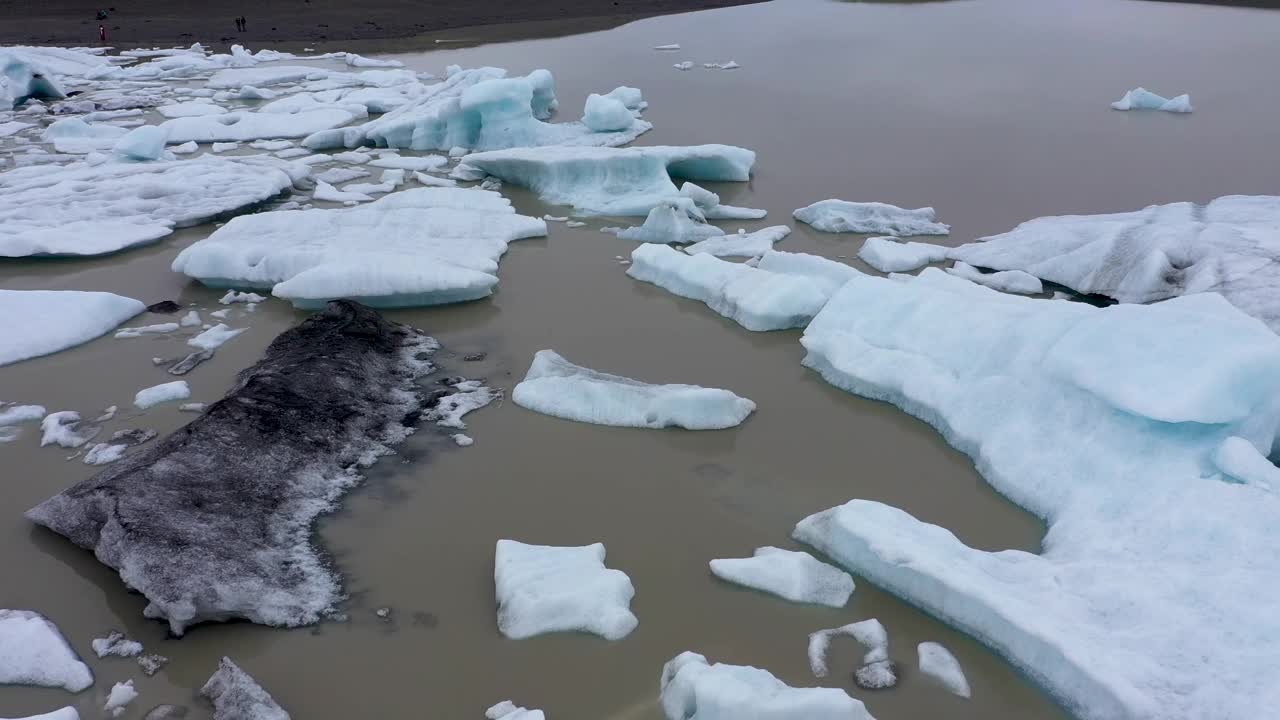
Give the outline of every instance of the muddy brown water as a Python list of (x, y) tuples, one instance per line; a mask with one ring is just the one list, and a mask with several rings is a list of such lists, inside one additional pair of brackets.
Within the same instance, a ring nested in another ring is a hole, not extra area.
[[(510, 390), (539, 348), (554, 348), (576, 363), (641, 379), (726, 387), (757, 402), (759, 411), (736, 430), (697, 433), (596, 427), (537, 415), (506, 401), (467, 416), (475, 446), (455, 449), (441, 433), (426, 428), (377, 466), (318, 531), (347, 582), (349, 620), (289, 631), (238, 623), (198, 626), (178, 640), (141, 615), (145, 601), (87, 553), (23, 520), (21, 512), (94, 472), (62, 449), (40, 448), (34, 426), (0, 450), (0, 607), (39, 609), (56, 622), (97, 674), (96, 686), (78, 696), (49, 689), (0, 688), (0, 716), (21, 716), (71, 704), (95, 718), (112, 683), (133, 677), (141, 695), (124, 717), (137, 718), (158, 702), (189, 703), (222, 654), (231, 655), (298, 718), (479, 718), (488, 706), (507, 697), (559, 720), (656, 720), (658, 675), (664, 661), (689, 648), (719, 661), (763, 666), (794, 685), (815, 685), (804, 654), (808, 632), (875, 616), (885, 624), (903, 681), (890, 691), (856, 691), (848, 678), (860, 653), (851, 641), (834, 643), (830, 684), (846, 687), (879, 718), (1065, 718), (1052, 700), (979, 644), (861, 581), (849, 607), (838, 610), (797, 605), (718, 582), (706, 569), (710, 558), (744, 556), (760, 545), (795, 547), (788, 534), (801, 517), (857, 497), (889, 502), (986, 549), (1037, 549), (1044, 526), (991, 491), (963, 457), (926, 426), (891, 407), (840, 392), (800, 366), (799, 332), (749, 333), (698, 304), (628, 279), (615, 259), (632, 246), (597, 230), (617, 219), (591, 219), (583, 229), (551, 222), (549, 238), (516, 242), (502, 262), (499, 292), (484, 302), (390, 313), (440, 338), (446, 368)], [(752, 183), (711, 185), (727, 202), (769, 209), (769, 218), (745, 227), (791, 222), (790, 210), (827, 197), (935, 206), (956, 244), (1044, 214), (1130, 210), (1151, 203), (1277, 191), (1280, 167), (1265, 158), (1277, 142), (1280, 96), (1264, 91), (1280, 61), (1280, 15), (1263, 11), (1097, 0), (1055, 4), (995, 1), (895, 4), (794, 1), (646, 20), (604, 32), (398, 56), (416, 69), (439, 71), (448, 63), (554, 70), (563, 118), (577, 117), (586, 93), (625, 84), (643, 88), (655, 127), (642, 144), (733, 143), (761, 153)], [(609, 566), (627, 571), (637, 588), (638, 630), (619, 643), (574, 633), (506, 641), (494, 626), (493, 542), (504, 537), (545, 544), (606, 543)], [(170, 432), (191, 419), (169, 404), (140, 414), (127, 411), (135, 390), (172, 379), (150, 359), (181, 355), (184, 336), (117, 340), (108, 336), (74, 349), (0, 369), (0, 398), (95, 414), (109, 404), (123, 408), (105, 432), (136, 426)], [(206, 226), (183, 230), (158, 245), (101, 259), (0, 262), (3, 287), (102, 290), (216, 310), (219, 295), (167, 270), (177, 251), (212, 231)], [(250, 314), (236, 307), (228, 324), (250, 328), (189, 376), (194, 400), (215, 401), (273, 337), (305, 315), (274, 299)], [(970, 702), (948, 696), (915, 672), (915, 644), (939, 640), (956, 653), (974, 689)], [(92, 659), (89, 640), (120, 628), (173, 661), (148, 679), (130, 661)], [(1112, 112), (1106, 104), (1137, 84), (1168, 94), (1190, 91), (1198, 110), (1190, 116)], [(853, 260), (862, 236), (821, 235), (802, 225), (779, 248)], [(509, 185), (502, 190), (525, 214), (564, 213)], [(733, 59), (744, 65), (736, 71), (704, 70), (700, 63)], [(684, 74), (670, 66), (686, 58), (700, 66)], [(649, 49), (672, 41), (685, 47), (675, 54)], [(389, 622), (373, 615), (380, 606), (394, 609)], [(464, 363), (462, 355), (482, 351), (486, 360)]]

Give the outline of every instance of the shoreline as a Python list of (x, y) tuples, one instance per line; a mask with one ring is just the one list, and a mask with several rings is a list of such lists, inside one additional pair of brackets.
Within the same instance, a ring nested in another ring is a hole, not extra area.
[[(415, 48), (446, 33), (465, 31), (468, 36), (448, 45), (462, 47), (500, 40), (530, 39), (604, 30), (648, 17), (756, 3), (763, 0), (614, 0), (610, 5), (586, 0), (534, 1), (499, 10), (496, 4), (469, 3), (464, 0), (432, 0), (428, 7), (410, 0), (376, 0), (356, 6), (341, 0), (259, 0), (249, 8), (215, 6), (184, 0), (140, 0), (112, 7), (111, 2), (74, 0), (36, 11), (23, 0), (0, 0), (0, 45), (148, 47), (187, 46), (197, 41), (214, 49), (238, 43), (253, 47), (330, 49), (340, 44), (342, 49), (392, 52), (399, 48)], [(238, 33), (233, 18), (241, 14), (247, 18), (247, 30)], [(113, 8), (104, 22), (96, 19), (98, 8)], [(107, 43), (98, 42), (98, 23), (106, 27)]]

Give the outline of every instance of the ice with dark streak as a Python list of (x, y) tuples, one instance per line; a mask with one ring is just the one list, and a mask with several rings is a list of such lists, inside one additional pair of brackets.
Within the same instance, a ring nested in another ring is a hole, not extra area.
[(269, 693), (227, 657), (222, 657), (218, 669), (199, 692), (214, 704), (213, 720), (290, 720), (290, 714), (279, 706)]
[(316, 622), (343, 597), (338, 576), (311, 540), (313, 522), (361, 479), (360, 472), (410, 434), (424, 402), (414, 380), (434, 369), (428, 358), (440, 345), (416, 328), (385, 320), (373, 310), (349, 301), (337, 301), (275, 339), (257, 364), (241, 372), (232, 391), (185, 427), (28, 511), (26, 517), (93, 551), (100, 561), (118, 571), (127, 585), (148, 597), (147, 617), (167, 619), (173, 634), (180, 635), (194, 623), (240, 618), (266, 625), (297, 626)]

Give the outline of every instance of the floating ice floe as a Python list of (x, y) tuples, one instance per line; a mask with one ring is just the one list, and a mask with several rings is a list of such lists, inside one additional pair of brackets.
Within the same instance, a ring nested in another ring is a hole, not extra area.
[(118, 330), (113, 337), (120, 339), (141, 337), (148, 335), (164, 334), (180, 330), (181, 324), (170, 322), (137, 327), (125, 328)]
[(678, 44), (668, 44), (664, 45), (654, 46), (653, 50), (666, 51), (676, 51), (681, 49), (681, 46)]
[(143, 125), (129, 132), (116, 141), (112, 149), (115, 155), (122, 160), (131, 161), (153, 161), (161, 159), (165, 156), (165, 149), (167, 141), (167, 135), (164, 129), (158, 126)]
[(92, 647), (96, 655), (100, 658), (111, 656), (124, 657), (133, 657), (142, 653), (143, 645), (137, 641), (131, 640), (123, 633), (116, 631), (111, 631), (106, 638), (95, 638), (92, 642)]
[(314, 200), (320, 202), (332, 202), (348, 204), (354, 204), (362, 202), (369, 202), (373, 200), (371, 196), (361, 193), (338, 189), (323, 180), (318, 180), (313, 195)]
[(47, 415), (41, 422), (42, 436), (40, 446), (55, 445), (67, 448), (77, 448), (82, 446), (98, 434), (100, 427), (85, 422), (82, 428), (82, 420), (80, 414), (75, 411), (59, 411)]
[(635, 123), (635, 118), (631, 110), (620, 100), (592, 93), (587, 98), (582, 119), (582, 123), (594, 132), (609, 132), (626, 130)]
[(245, 331), (248, 328), (240, 328), (234, 329), (221, 323), (203, 331), (198, 335), (188, 340), (187, 344), (198, 349), (208, 351), (214, 350)]
[(923, 642), (918, 645), (918, 666), (921, 673), (935, 680), (951, 693), (967, 699), (971, 696), (970, 686), (958, 661), (944, 646), (935, 642)]
[(229, 290), (218, 302), (223, 305), (242, 304), (254, 304), (264, 302), (267, 298), (256, 293), (250, 292), (242, 292), (233, 290)]
[(687, 255), (665, 245), (645, 244), (633, 250), (627, 274), (635, 279), (655, 284), (677, 295), (706, 303), (712, 310), (736, 322), (748, 330), (759, 331), (804, 327), (825, 304), (829, 294), (806, 276), (773, 272), (742, 264), (721, 260), (709, 254)]
[(487, 387), (479, 380), (466, 380), (458, 381), (448, 380), (445, 385), (453, 390), (453, 394), (442, 398), (424, 415), (424, 419), (442, 427), (460, 429), (466, 429), (466, 424), (462, 419), (466, 414), (484, 407), (501, 396), (499, 392)]
[(1280, 331), (1280, 222), (1280, 196), (1224, 196), (1204, 205), (1184, 203), (1151, 206), (1137, 211), (1111, 214), (1046, 217), (1026, 221), (1010, 231), (952, 249), (949, 257), (980, 267), (1001, 270), (1021, 270), (1043, 280), (1060, 284), (1082, 294), (1101, 294), (1125, 303), (1147, 303), (1187, 294), (1217, 292), (1238, 308)]
[(293, 113), (255, 112), (236, 111), (206, 116), (182, 117), (167, 120), (159, 126), (167, 133), (169, 143), (175, 144), (190, 141), (205, 143), (280, 138), (301, 138), (323, 130), (340, 126), (359, 118), (359, 114), (349, 109), (328, 107), (310, 111)]
[(637, 88), (626, 86), (620, 86), (603, 95), (604, 97), (619, 101), (629, 110), (642, 110), (646, 108), (648, 103), (643, 100), (643, 95), (641, 90)]
[(338, 302), (278, 336), (257, 364), (243, 371), (229, 395), (171, 436), (142, 447), (90, 478), (27, 511), (27, 518), (94, 552), (99, 560), (118, 571), (126, 585), (147, 597), (146, 616), (167, 621), (171, 632), (180, 636), (193, 623), (243, 618), (260, 624), (294, 626), (315, 622), (342, 597), (337, 575), (312, 544), (312, 522), (360, 479), (359, 473), (412, 431), (402, 424), (422, 408), (415, 378), (432, 369), (427, 356), (438, 344), (415, 329), (384, 320), (373, 311), (353, 303)]
[(184, 400), (190, 397), (190, 389), (187, 381), (174, 381), (143, 389), (137, 392), (134, 399), (134, 405), (140, 409), (146, 409), (162, 403)]
[(60, 351), (86, 342), (107, 333), (123, 322), (143, 312), (145, 305), (137, 300), (105, 292), (0, 290), (0, 366)]
[(699, 213), (695, 215), (690, 215), (689, 203), (682, 203), (676, 200), (665, 200), (650, 210), (643, 225), (628, 228), (618, 233), (620, 239), (649, 243), (680, 244), (696, 243), (705, 239), (724, 235), (723, 230), (702, 220)]
[(720, 203), (719, 195), (697, 185), (691, 182), (684, 182), (680, 190), (680, 195), (693, 201), (696, 211), (701, 213), (707, 219), (757, 219), (765, 217), (768, 212), (764, 210), (731, 206)]
[(673, 65), (674, 68), (681, 71), (685, 71), (692, 70), (695, 66), (692, 61), (682, 61)]
[(789, 226), (772, 226), (749, 233), (740, 230), (738, 234), (709, 238), (685, 248), (685, 252), (692, 255), (707, 254), (719, 257), (758, 257), (773, 249), (774, 244), (786, 238), (792, 232)]
[(370, 161), (369, 165), (373, 167), (417, 171), (434, 171), (444, 169), (448, 164), (447, 158), (439, 155), (430, 155), (418, 157), (401, 156), (396, 154), (385, 154)]
[(227, 657), (221, 657), (217, 670), (200, 690), (200, 694), (211, 701), (214, 707), (213, 720), (290, 720), (290, 716), (265, 689)]
[(881, 234), (893, 236), (944, 235), (949, 234), (949, 226), (936, 222), (934, 208), (905, 209), (893, 205), (876, 202), (853, 202), (829, 199), (795, 210), (793, 214), (796, 219), (824, 232)]
[(352, 180), (370, 176), (368, 171), (355, 168), (344, 168), (332, 168), (319, 173), (314, 176), (317, 181), (323, 182), (331, 185), (343, 183)]
[(18, 426), (25, 423), (38, 422), (46, 415), (46, 410), (43, 406), (35, 405), (18, 405), (4, 402), (0, 402), (0, 443), (9, 442), (17, 438), (20, 431)]
[(302, 66), (274, 65), (265, 67), (242, 67), (225, 69), (214, 73), (207, 81), (207, 86), (214, 89), (236, 90), (247, 85), (261, 88), (276, 85), (299, 82), (311, 78), (322, 78), (326, 72), (314, 67)]
[(106, 163), (95, 166), (75, 165), (63, 168), (44, 166), (19, 168), (0, 175), (0, 257), (100, 255), (151, 242), (170, 234), (175, 228), (190, 226), (259, 203), (289, 188), (309, 174), (307, 167), (264, 157), (228, 159), (203, 157), (191, 160), (138, 163)]
[(456, 179), (471, 180), (490, 175), (537, 192), (545, 202), (574, 206), (578, 211), (589, 214), (642, 216), (664, 201), (686, 199), (685, 206), (696, 206), (694, 199), (680, 193), (671, 179), (746, 182), (756, 158), (754, 151), (722, 144), (685, 147), (657, 146), (622, 148), (563, 147), (518, 148), (468, 155), (452, 174)]
[(866, 276), (852, 278), (804, 332), (805, 364), (842, 389), (891, 403), (935, 426), (955, 447), (977, 459), (979, 470), (997, 490), (1049, 523), (1043, 552), (988, 552), (968, 547), (946, 530), (879, 503), (858, 499), (800, 522), (794, 535), (861, 576), (986, 643), (1043, 685), (1079, 717), (1248, 718), (1280, 701), (1280, 688), (1265, 670), (1280, 662), (1280, 620), (1260, 598), (1274, 590), (1280, 557), (1268, 550), (1280, 510), (1275, 494), (1218, 465), (1224, 446), (1249, 456), (1258, 468), (1272, 451), (1280, 419), (1280, 337), (1215, 294), (1194, 294), (1150, 305), (1093, 306), (1004, 295), (929, 267), (918, 277), (897, 281)]
[(134, 689), (132, 680), (113, 684), (103, 708), (103, 713), (111, 717), (120, 717), (125, 711), (128, 705), (138, 697), (138, 692)]
[(887, 273), (912, 271), (931, 263), (943, 262), (948, 256), (949, 248), (934, 244), (915, 242), (900, 242), (894, 237), (875, 237), (866, 239), (857, 256), (879, 271)]
[(58, 153), (81, 154), (110, 150), (118, 140), (127, 134), (127, 129), (104, 123), (90, 123), (79, 117), (59, 119), (47, 127), (42, 134), (41, 138), (44, 142), (53, 144), (54, 148)]
[(319, 209), (282, 213), (263, 213), (235, 218), (206, 238), (180, 252), (172, 267), (213, 287), (262, 287), (300, 307), (316, 307), (333, 298), (351, 298), (378, 307), (400, 307), (458, 302), (488, 296), (497, 284), (497, 262), (511, 241), (546, 235), (545, 221), (516, 214), (509, 201), (496, 193), (470, 189), (416, 188), (398, 192), (365, 206), (348, 209)]
[(1116, 110), (1126, 111), (1131, 110), (1159, 110), (1178, 113), (1191, 113), (1193, 109), (1189, 95), (1183, 94), (1169, 99), (1140, 87), (1129, 91), (1118, 101), (1111, 103), (1111, 107)]
[(862, 662), (864, 666), (888, 661), (888, 635), (882, 624), (876, 619), (872, 618), (835, 628), (820, 630), (810, 634), (808, 646), (808, 655), (811, 671), (818, 678), (827, 677), (829, 673), (826, 657), (832, 638), (839, 636), (849, 636), (867, 648)]
[(793, 602), (820, 604), (831, 607), (845, 607), (855, 588), (854, 580), (847, 572), (817, 560), (807, 553), (765, 546), (756, 549), (752, 558), (716, 559), (709, 562), (711, 572), (720, 579), (776, 595)]
[(734, 60), (730, 60), (725, 62), (709, 62), (703, 63), (704, 68), (711, 69), (731, 70), (740, 68), (742, 66)]
[(123, 457), (129, 446), (125, 444), (96, 443), (88, 448), (83, 457), (83, 464), (94, 466), (105, 465), (116, 461)]
[(349, 66), (355, 67), (378, 68), (398, 68), (403, 67), (403, 63), (399, 61), (388, 59), (377, 59), (365, 57), (349, 52), (345, 54), (344, 62)]
[(542, 710), (530, 710), (516, 705), (511, 701), (507, 700), (494, 705), (486, 711), (485, 716), (488, 720), (545, 720), (545, 716)]
[(80, 720), (80, 715), (74, 707), (68, 706), (58, 710), (47, 713), (19, 718), (14, 720)]
[(1029, 274), (1019, 270), (998, 271), (991, 273), (984, 273), (970, 265), (961, 261), (957, 261), (950, 267), (945, 269), (948, 273), (1002, 292), (1021, 294), (1038, 294), (1043, 292), (1043, 286), (1040, 280)]
[(504, 539), (497, 542), (495, 560), (495, 585), (498, 604), (498, 628), (507, 638), (520, 639), (556, 631), (580, 631), (593, 633), (610, 640), (618, 640), (629, 634), (639, 623), (629, 606), (635, 592), (629, 577), (621, 571), (604, 567), (605, 547), (600, 543), (578, 547), (540, 546)]
[(66, 96), (62, 86), (45, 66), (49, 58), (42, 52), (31, 52), (50, 50), (45, 48), (0, 48), (0, 109), (9, 110), (33, 98), (62, 98)]
[(721, 429), (739, 425), (755, 410), (755, 403), (726, 390), (689, 385), (654, 385), (573, 365), (551, 349), (537, 352), (525, 379), (515, 387), (511, 398), (520, 406), (555, 417), (602, 425), (654, 428), (678, 427), (692, 430)]
[(22, 610), (0, 609), (0, 685), (26, 685), (61, 688), (78, 693), (93, 684), (93, 675), (64, 638), (55, 624), (39, 613)]
[(664, 665), (660, 682), (660, 701), (667, 720), (741, 720), (745, 718), (759, 718), (763, 720), (874, 720), (862, 703), (838, 688), (797, 688), (789, 686), (765, 670), (749, 666), (726, 665), (722, 663), (710, 664), (704, 655), (685, 651)]

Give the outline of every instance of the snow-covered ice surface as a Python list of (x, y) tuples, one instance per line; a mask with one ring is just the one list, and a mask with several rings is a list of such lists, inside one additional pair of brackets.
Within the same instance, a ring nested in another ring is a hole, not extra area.
[[(572, 206), (583, 214), (643, 216), (662, 202), (683, 198), (672, 179), (744, 182), (748, 180), (756, 157), (753, 151), (726, 145), (702, 145), (689, 147), (655, 146), (621, 148), (565, 147), (520, 148), (470, 154), (452, 173), (457, 179), (479, 179), (487, 174), (537, 192), (545, 202)], [(687, 206), (695, 204), (686, 197)]]
[(111, 656), (126, 657), (135, 657), (143, 652), (143, 644), (130, 639), (123, 633), (113, 630), (104, 638), (95, 638), (91, 644), (96, 655), (100, 658)]
[(145, 309), (145, 305), (137, 300), (105, 292), (53, 291), (25, 291), (0, 289), (0, 359), (0, 366), (52, 353), (87, 342), (108, 332)]
[(950, 692), (960, 697), (967, 698), (971, 696), (970, 686), (957, 659), (941, 644), (934, 642), (923, 642), (918, 644), (918, 667), (921, 673), (935, 680)]
[(1185, 94), (1169, 99), (1140, 87), (1129, 91), (1119, 100), (1111, 103), (1111, 107), (1116, 110), (1126, 111), (1131, 110), (1159, 110), (1178, 113), (1188, 113), (1194, 111), (1189, 95)]
[(64, 167), (43, 165), (19, 168), (0, 174), (0, 257), (100, 255), (159, 240), (177, 228), (195, 225), (267, 200), (309, 175), (309, 168), (268, 157), (223, 158), (202, 157), (190, 160), (131, 163), (75, 164)]
[(284, 213), (263, 213), (235, 218), (206, 238), (181, 251), (172, 267), (212, 287), (249, 287), (266, 289), (300, 307), (318, 307), (331, 298), (351, 298), (377, 307), (400, 307), (458, 302), (488, 296), (496, 285), (498, 260), (513, 240), (546, 235), (545, 221), (516, 214), (509, 201), (493, 192), (472, 189), (416, 188), (397, 192), (368, 205), (347, 209), (316, 209)]
[(599, 543), (582, 547), (532, 545), (504, 539), (497, 542), (495, 556), (495, 587), (498, 604), (497, 620), (499, 629), (507, 638), (520, 639), (556, 631), (578, 631), (594, 633), (609, 640), (618, 640), (628, 635), (639, 623), (630, 609), (630, 603), (636, 591), (626, 573), (605, 567), (605, 546)]
[(242, 618), (261, 624), (291, 626), (314, 623), (341, 598), (338, 576), (312, 544), (312, 523), (318, 515), (331, 509), (345, 491), (359, 481), (359, 473), (412, 431), (402, 424), (422, 407), (414, 379), (432, 369), (426, 357), (438, 344), (415, 329), (384, 320), (373, 311), (353, 303), (337, 302), (276, 338), (257, 364), (243, 371), (231, 392), (174, 434), (136, 449), (120, 461), (26, 512), (29, 519), (94, 552), (100, 561), (118, 571), (126, 585), (148, 597), (146, 616), (166, 620), (175, 635), (196, 622)]
[(880, 503), (857, 499), (801, 521), (794, 535), (860, 575), (985, 642), (1033, 677), (1082, 718), (1245, 719), (1280, 702), (1280, 687), (1264, 669), (1280, 664), (1280, 620), (1266, 602), (1280, 575), (1280, 556), (1270, 551), (1280, 507), (1274, 494), (1234, 476), (1217, 464), (1224, 443), (1264, 463), (1280, 426), (1280, 337), (1215, 294), (1201, 293), (1150, 305), (1093, 305), (1007, 296), (931, 268), (903, 281), (856, 276), (841, 289), (808, 327), (802, 341), (809, 353), (803, 362), (837, 387), (895, 405), (935, 426), (954, 446), (973, 457), (993, 487), (1049, 524), (1042, 554), (968, 548), (949, 532)]
[(789, 686), (764, 669), (719, 663), (710, 664), (704, 655), (686, 651), (675, 657), (664, 666), (660, 682), (660, 701), (667, 720), (743, 720), (747, 718), (762, 720), (874, 720), (862, 703), (838, 688), (798, 688)]
[(486, 710), (485, 717), (489, 720), (545, 720), (545, 716), (542, 710), (531, 710), (517, 705), (511, 701), (507, 700), (496, 704)]
[(949, 226), (936, 222), (935, 212), (933, 208), (904, 209), (890, 204), (875, 202), (853, 202), (829, 199), (795, 210), (793, 214), (795, 218), (825, 232), (878, 234), (894, 236), (945, 235), (949, 233)]
[(727, 390), (688, 385), (655, 385), (574, 365), (551, 349), (537, 352), (525, 379), (515, 387), (511, 398), (520, 406), (552, 416), (601, 425), (653, 428), (677, 427), (694, 430), (721, 429), (736, 426), (745, 420), (755, 408), (754, 403)]
[(835, 628), (819, 630), (809, 635), (808, 656), (811, 671), (815, 677), (822, 678), (828, 676), (829, 672), (826, 657), (832, 639), (839, 636), (851, 637), (865, 647), (863, 665), (871, 665), (888, 661), (888, 635), (882, 624), (876, 619), (872, 618)]
[(829, 295), (819, 284), (810, 281), (806, 276), (774, 272), (720, 259), (708, 254), (688, 255), (665, 245), (644, 243), (633, 251), (627, 274), (632, 278), (655, 284), (677, 295), (706, 303), (714, 311), (738, 323), (748, 330), (759, 331), (804, 327), (825, 304)]
[(93, 675), (87, 666), (83, 663), (55, 625), (41, 614), (23, 610), (0, 609), (0, 685), (28, 685), (61, 688), (77, 693), (93, 684)]
[(229, 658), (222, 657), (218, 669), (200, 690), (200, 694), (209, 700), (214, 706), (213, 720), (289, 720), (290, 716), (274, 699), (268, 692)]
[(773, 594), (793, 602), (810, 603), (834, 607), (845, 607), (855, 588), (854, 580), (847, 572), (816, 559), (807, 553), (765, 546), (757, 548), (751, 558), (713, 559), (709, 564), (712, 573), (723, 580)]
[(944, 261), (948, 256), (949, 248), (935, 244), (915, 242), (900, 242), (891, 237), (875, 237), (866, 239), (857, 256), (880, 272), (905, 272), (915, 270), (925, 265)]
[(774, 244), (786, 238), (791, 232), (791, 227), (780, 225), (764, 228), (750, 233), (740, 232), (736, 234), (710, 238), (683, 248), (687, 254), (708, 254), (718, 257), (758, 257), (773, 249)]
[(1026, 221), (1010, 231), (952, 249), (950, 257), (978, 267), (1000, 270), (1021, 270), (1043, 280), (1057, 283), (1083, 294), (1101, 294), (1125, 303), (1147, 303), (1187, 294), (1216, 292), (1244, 311), (1280, 331), (1280, 227), (1280, 196), (1225, 196), (1204, 205), (1184, 203), (1150, 206), (1139, 211), (1111, 214), (1046, 217)]
[(1000, 271), (989, 273), (984, 273), (962, 261), (956, 261), (951, 267), (945, 269), (948, 273), (1002, 292), (1020, 294), (1038, 294), (1043, 292), (1043, 285), (1039, 279), (1029, 274), (1019, 270)]
[(143, 389), (137, 392), (134, 399), (134, 405), (141, 409), (146, 409), (162, 403), (188, 399), (191, 393), (189, 385), (186, 381), (174, 381)]

